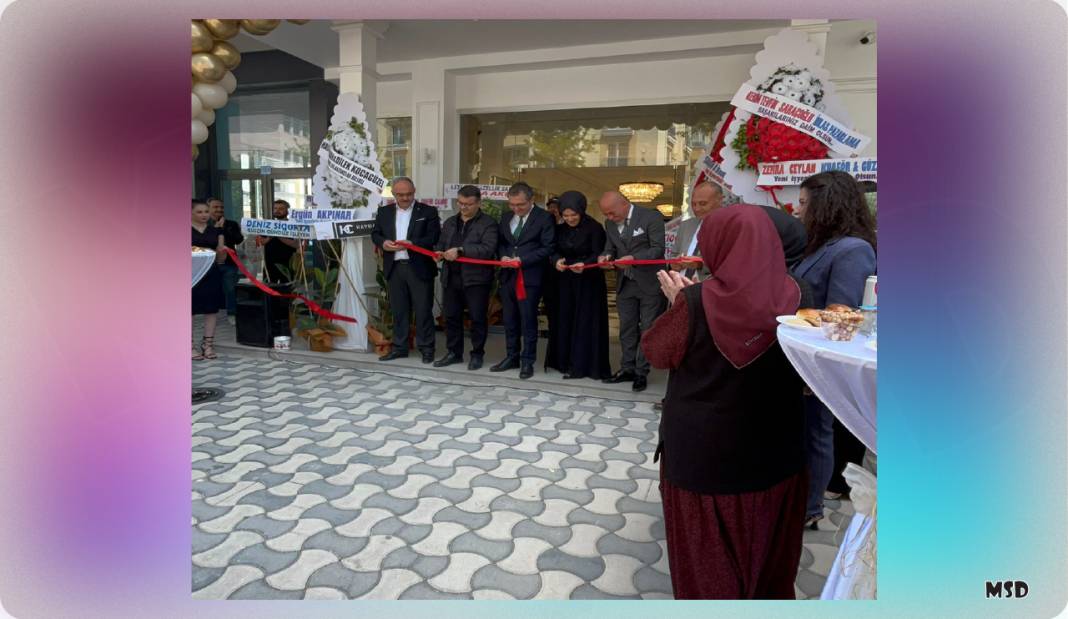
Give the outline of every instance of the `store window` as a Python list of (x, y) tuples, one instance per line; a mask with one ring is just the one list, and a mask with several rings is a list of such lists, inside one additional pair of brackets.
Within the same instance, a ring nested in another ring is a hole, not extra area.
[[(594, 205), (602, 193), (629, 182), (660, 183), (664, 190), (651, 200), (638, 206), (660, 209), (667, 216), (678, 216), (688, 209), (688, 191), (696, 165), (710, 150), (714, 126), (730, 106), (727, 102), (482, 114), (461, 115), (461, 157), (460, 182), (504, 185), (523, 180), (535, 188), (537, 203), (568, 190), (581, 190)], [(594, 206), (589, 213), (600, 220), (600, 211)]]
[(269, 166), (273, 168), (307, 168), (311, 166), (310, 121), (309, 95), (307, 91), (255, 93), (232, 96), (220, 115), (218, 126), (226, 137), (219, 141), (220, 168), (230, 170), (251, 170)]
[(377, 118), (377, 129), (375, 142), (382, 173), (388, 180), (400, 176), (407, 176), (411, 175), (412, 157), (412, 117)]

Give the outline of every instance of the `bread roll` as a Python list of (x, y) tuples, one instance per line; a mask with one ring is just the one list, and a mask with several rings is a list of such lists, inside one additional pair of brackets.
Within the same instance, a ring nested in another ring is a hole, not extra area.
[(817, 327), (821, 326), (821, 322), (819, 310), (811, 309), (801, 309), (797, 311), (796, 315), (800, 318), (813, 326)]
[(842, 304), (832, 304), (827, 306), (826, 311), (837, 312), (850, 312), (854, 311), (853, 308), (846, 306)]

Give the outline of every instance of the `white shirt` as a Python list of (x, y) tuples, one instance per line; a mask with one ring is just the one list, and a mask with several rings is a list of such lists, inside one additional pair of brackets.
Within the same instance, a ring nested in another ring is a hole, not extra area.
[(617, 223), (617, 228), (621, 237), (628, 221), (631, 217), (633, 212), (633, 204), (631, 204), (626, 217), (623, 222)]
[(698, 255), (694, 252), (696, 252), (698, 239), (698, 235), (703, 224), (703, 218), (699, 223), (698, 227), (694, 231), (693, 237), (685, 254), (685, 255), (689, 256), (693, 256)]
[(512, 218), (510, 229), (514, 237), (515, 232), (518, 227), (522, 219), (525, 227), (526, 222), (525, 221), (530, 215), (529, 210), (526, 216), (520, 217), (517, 216)]
[[(397, 206), (396, 211), (395, 223), (396, 231), (396, 241), (408, 241), (407, 234), (409, 225), (414, 207), (414, 203), (405, 210)], [(409, 259), (408, 250), (400, 250), (394, 253), (394, 260), (405, 260)]]

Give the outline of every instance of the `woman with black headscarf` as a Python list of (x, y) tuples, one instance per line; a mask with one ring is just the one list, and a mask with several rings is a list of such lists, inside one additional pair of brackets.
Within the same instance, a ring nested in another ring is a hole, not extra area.
[(590, 378), (603, 379), (612, 375), (609, 362), (607, 289), (603, 270), (594, 268), (582, 269), (578, 265), (596, 263), (598, 255), (605, 245), (605, 231), (601, 225), (586, 214), (587, 200), (581, 192), (567, 191), (560, 196), (560, 210), (564, 223), (557, 226), (557, 252), (552, 259), (559, 276), (559, 301), (557, 318), (550, 333), (549, 351), (546, 356), (546, 366), (564, 372), (564, 379)]

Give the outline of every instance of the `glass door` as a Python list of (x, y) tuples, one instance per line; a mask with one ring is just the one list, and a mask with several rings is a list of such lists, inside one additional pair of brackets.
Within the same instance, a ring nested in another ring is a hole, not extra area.
[(222, 184), (223, 199), (227, 210), (227, 217), (238, 220), (244, 217), (255, 218), (271, 218), (269, 197), (266, 193), (264, 178), (260, 176), (235, 178), (223, 178)]

